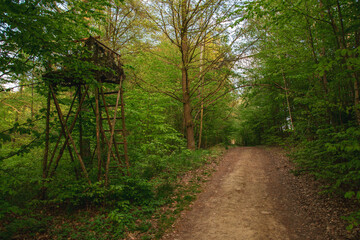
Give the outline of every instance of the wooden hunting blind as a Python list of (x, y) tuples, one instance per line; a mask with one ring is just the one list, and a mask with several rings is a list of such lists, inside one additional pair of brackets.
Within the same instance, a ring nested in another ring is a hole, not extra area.
[[(74, 164), (77, 160), (81, 168), (82, 176), (91, 184), (88, 170), (89, 166), (84, 159), (85, 157), (90, 158), (90, 163), (92, 163), (92, 169), (97, 168), (97, 181), (104, 180), (107, 186), (111, 178), (125, 174), (129, 166), (128, 152), (127, 148), (123, 91), (123, 84), (125, 76), (120, 59), (120, 55), (111, 49), (94, 37), (90, 37), (78, 41), (82, 46), (85, 57), (82, 55), (80, 60), (83, 65), (92, 66), (84, 70), (77, 67), (64, 67), (54, 70), (49, 71), (43, 75), (44, 81), (48, 84), (49, 88), (47, 103), (47, 111), (45, 151), (43, 161), (43, 178), (46, 179), (53, 177), (64, 153), (67, 149), (70, 159)], [(51, 144), (53, 149), (50, 149), (50, 119), (51, 99), (55, 106), (61, 127), (61, 131), (58, 136), (55, 144)], [(76, 87), (76, 93), (72, 98), (72, 103), (65, 113), (65, 108), (60, 108), (58, 88), (65, 88)], [(81, 115), (86, 114), (96, 117), (96, 125), (91, 135), (92, 143), (83, 139), (84, 121)], [(77, 178), (80, 176), (76, 167), (74, 171)], [(78, 126), (78, 132), (74, 135), (74, 128)], [(82, 75), (84, 75), (91, 78), (89, 82)], [(94, 159), (97, 159), (97, 164), (94, 164)]]

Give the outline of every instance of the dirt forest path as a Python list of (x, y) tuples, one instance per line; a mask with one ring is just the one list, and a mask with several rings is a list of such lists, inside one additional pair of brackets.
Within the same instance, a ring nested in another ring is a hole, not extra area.
[[(173, 231), (164, 236), (162, 240), (256, 240), (331, 239), (352, 239), (344, 233), (338, 233), (336, 228), (340, 224), (334, 223), (336, 227), (331, 225), (331, 218), (327, 216), (313, 216), (312, 211), (319, 211), (311, 209), (312, 201), (296, 195), (309, 194), (291, 186), (294, 176), (290, 173), (287, 159), (272, 153), (273, 150), (260, 147), (238, 147), (228, 150), (218, 168), (206, 185), (189, 211), (185, 211), (175, 224)], [(312, 207), (316, 208), (316, 204)]]

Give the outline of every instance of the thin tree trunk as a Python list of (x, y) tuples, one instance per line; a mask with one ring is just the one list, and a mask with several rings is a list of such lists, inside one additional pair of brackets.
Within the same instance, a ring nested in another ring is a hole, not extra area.
[(50, 126), (50, 110), (51, 104), (50, 100), (51, 96), (50, 89), (48, 91), (47, 101), (46, 116), (45, 139), (45, 146), (43, 159), (42, 170), (42, 176), (43, 180), (42, 184), (41, 195), (42, 199), (45, 199), (46, 191), (45, 181), (47, 177), (47, 167), (49, 148), (49, 144)]
[[(20, 111), (16, 111), (15, 114), (15, 122), (18, 123), (19, 119), (19, 115)], [(20, 89), (19, 94), (20, 92), (20, 97), (22, 97), (23, 90), (23, 86), (21, 86)], [(14, 137), (13, 141), (15, 139)], [(20, 107), (19, 110), (21, 109)]]
[(200, 118), (199, 136), (198, 145), (199, 150), (201, 147), (202, 139), (203, 123), (204, 107), (203, 103), (201, 103)]
[[(359, 87), (359, 82), (358, 77), (354, 72), (354, 70), (352, 66), (348, 65), (347, 68), (351, 72), (350, 77), (353, 78), (354, 82), (354, 100), (355, 116), (357, 124), (360, 125), (360, 108)], [(337, 0), (336, 2), (340, 24), (341, 36), (339, 37), (340, 39), (340, 47), (343, 49), (348, 49), (350, 46), (347, 45), (344, 27), (344, 21), (342, 13), (341, 8), (340, 2)], [(356, 32), (355, 35), (355, 44), (354, 49), (358, 47), (358, 43), (356, 40)], [(349, 57), (347, 53), (344, 58), (345, 58), (345, 62), (347, 61)]]
[[(341, 46), (341, 42), (342, 42), (340, 38), (340, 36), (338, 36), (338, 28), (335, 22), (335, 20), (331, 10), (330, 6), (326, 6), (326, 9), (328, 14), (329, 20), (330, 18), (331, 25), (336, 42), (337, 46), (337, 48), (340, 48)], [(320, 0), (320, 7), (323, 7), (323, 3), (322, 0)]]
[[(83, 127), (82, 110), (83, 110), (82, 107), (81, 107), (78, 118), (79, 121), (78, 122), (79, 140), (79, 142), (80, 154), (86, 164), (86, 161), (84, 157), (84, 152), (83, 145), (84, 147), (83, 138), (83, 130), (82, 125)], [(79, 87), (78, 93), (78, 97), (79, 105), (80, 105), (82, 93), (81, 90), (81, 84)]]
[(98, 168), (98, 181), (102, 180), (101, 179), (102, 167), (101, 168), (102, 160), (101, 147), (100, 140), (101, 122), (101, 117), (99, 103), (99, 90), (97, 87), (95, 91), (95, 95), (96, 107), (95, 105), (96, 111), (96, 143), (97, 141), (96, 148), (98, 164), (97, 166)]
[(337, 6), (339, 18), (340, 23), (341, 35), (341, 43), (342, 43), (341, 45), (344, 49), (347, 48), (346, 40), (345, 37), (345, 33), (343, 19), (342, 13), (339, 1), (337, 0)]
[(358, 79), (355, 78), (354, 85), (354, 89), (355, 95), (354, 93), (355, 112), (357, 124), (360, 125), (360, 105), (359, 88), (359, 84)]
[[(199, 95), (201, 103), (200, 109), (201, 107), (200, 114), (200, 123), (199, 132), (198, 147), (200, 150), (201, 146), (202, 137), (203, 123), (204, 107), (203, 98), (202, 100), (203, 87), (203, 83), (204, 79), (202, 75), (200, 81), (201, 88), (200, 86), (199, 90)], [(200, 47), (200, 74), (202, 71), (203, 66), (203, 61), (204, 47), (205, 47), (203, 42)]]
[[(359, 86), (359, 82), (358, 78), (359, 74), (358, 72), (353, 74), (355, 75), (354, 89), (355, 95), (354, 93), (355, 113), (357, 121), (357, 124), (360, 125), (360, 101), (359, 90), (360, 92)], [(355, 33), (355, 47), (358, 48), (360, 44), (360, 32), (358, 31), (356, 32)], [(359, 57), (357, 54), (356, 57)]]
[[(324, 74), (320, 79), (327, 99), (328, 89), (328, 84), (326, 72), (324, 72)], [(321, 50), (320, 57), (324, 57), (326, 52), (325, 47), (322, 47)], [(319, 4), (320, 8), (323, 8), (324, 6), (322, 0), (320, 0)], [(324, 18), (324, 14), (322, 11), (320, 14), (322, 18)], [(336, 40), (338, 40), (337, 38), (336, 31), (334, 31)], [(330, 18), (331, 17), (331, 13), (329, 13)], [(333, 23), (332, 25), (333, 29), (334, 29)], [(330, 117), (331, 119), (331, 116)]]
[(31, 89), (31, 119), (35, 118), (34, 117), (34, 84), (32, 84)]

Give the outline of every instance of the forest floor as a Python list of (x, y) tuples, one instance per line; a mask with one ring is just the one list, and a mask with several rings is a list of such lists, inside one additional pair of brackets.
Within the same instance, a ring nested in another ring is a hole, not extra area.
[(294, 176), (290, 170), (294, 167), (279, 148), (251, 147), (235, 147), (226, 152), (216, 171), (208, 182), (204, 184), (202, 191), (189, 210), (183, 212), (170, 231), (163, 236), (162, 240), (220, 240), (262, 240), (271, 239), (278, 240), (309, 239), (313, 240), (332, 239), (360, 239), (359, 231), (348, 232), (345, 228), (348, 223), (340, 218), (356, 208), (356, 206), (340, 197), (329, 196), (318, 193), (320, 184), (308, 175)]

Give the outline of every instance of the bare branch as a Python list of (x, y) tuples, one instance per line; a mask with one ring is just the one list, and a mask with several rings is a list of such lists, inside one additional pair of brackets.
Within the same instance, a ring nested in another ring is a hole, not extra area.
[[(133, 73), (135, 77), (134, 78), (135, 82), (137, 85), (138, 86), (145, 91), (151, 93), (161, 93), (174, 99), (180, 102), (182, 102), (182, 98), (181, 100), (176, 94), (172, 92), (166, 91), (161, 90), (160, 88), (149, 83), (145, 81), (139, 77), (134, 73)], [(155, 89), (155, 91), (144, 87), (139, 83), (139, 81), (145, 85), (147, 85), (147, 86)]]

